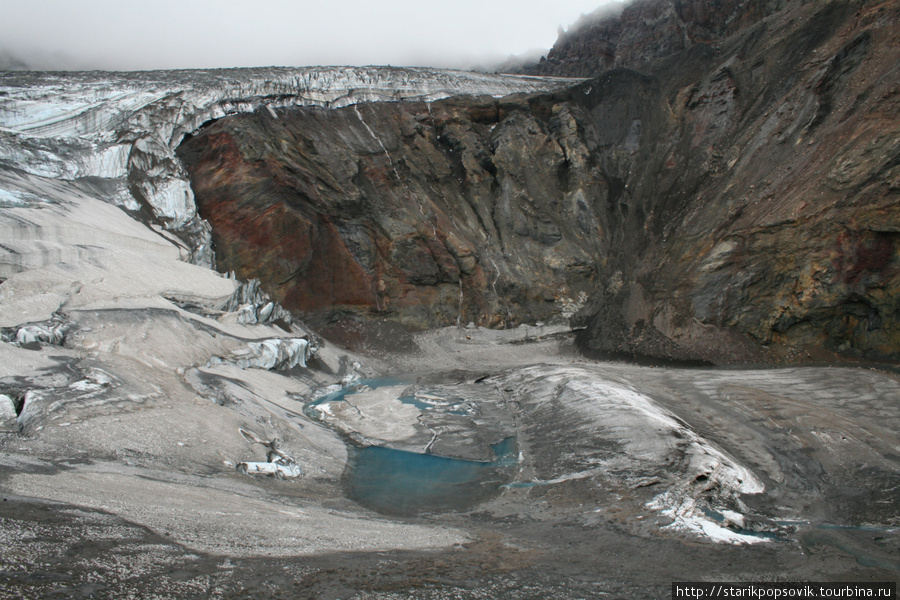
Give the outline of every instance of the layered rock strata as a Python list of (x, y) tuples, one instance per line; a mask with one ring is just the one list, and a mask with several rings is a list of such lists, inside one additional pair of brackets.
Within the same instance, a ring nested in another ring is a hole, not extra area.
[(528, 320), (570, 316), (594, 285), (597, 257), (604, 255), (602, 209), (594, 205), (605, 185), (591, 176), (584, 139), (577, 132), (576, 106), (520, 97), (502, 99), (457, 99), (426, 103), (367, 104), (329, 111), (306, 109), (264, 111), (215, 123), (185, 143), (178, 152), (190, 170), (200, 214), (211, 223), (220, 268), (235, 271), (239, 277), (259, 277), (277, 300), (289, 308), (325, 318), (346, 310), (368, 316), (389, 316), (416, 327), (472, 322), (485, 326), (510, 326)]
[[(713, 45), (698, 44), (665, 60), (646, 64), (644, 74), (621, 70), (609, 72), (590, 85), (598, 100), (593, 115), (623, 114), (617, 129), (598, 125), (606, 134), (603, 156), (621, 182), (621, 194), (612, 210), (620, 212), (623, 257), (583, 315), (588, 345), (602, 350), (712, 360), (821, 359), (841, 355), (882, 360), (900, 357), (900, 325), (897, 301), (900, 281), (900, 218), (898, 88), (900, 77), (900, 8), (894, 3), (833, 3), (790, 4)], [(634, 103), (613, 100), (629, 89)], [(781, 5), (769, 2), (767, 12)]]

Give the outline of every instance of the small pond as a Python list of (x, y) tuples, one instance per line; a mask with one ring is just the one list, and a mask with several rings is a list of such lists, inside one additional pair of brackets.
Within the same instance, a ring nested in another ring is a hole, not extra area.
[[(465, 510), (497, 495), (513, 478), (518, 458), (518, 451), (515, 437), (509, 437), (491, 447), (495, 458), (490, 461), (465, 460), (380, 446), (359, 447), (348, 442), (348, 463), (343, 482), (348, 497), (366, 507), (385, 514), (403, 516)], [(424, 412), (434, 411), (465, 418), (477, 412), (474, 403), (459, 395), (446, 393), (439, 397), (425, 393), (415, 396), (400, 396), (396, 400), (414, 406)], [(312, 418), (318, 418), (320, 414), (316, 407), (326, 402), (340, 402), (363, 386), (369, 389), (386, 386), (402, 385), (401, 380), (384, 378), (359, 382), (331, 393), (307, 405), (305, 413)]]
[(366, 507), (382, 513), (403, 516), (430, 513), (464, 510), (483, 502), (498, 494), (502, 486), (511, 480), (517, 460), (517, 452), (514, 437), (493, 446), (497, 459), (491, 462), (470, 461), (375, 446), (361, 448), (350, 446), (348, 470), (345, 475), (345, 485), (350, 498)]

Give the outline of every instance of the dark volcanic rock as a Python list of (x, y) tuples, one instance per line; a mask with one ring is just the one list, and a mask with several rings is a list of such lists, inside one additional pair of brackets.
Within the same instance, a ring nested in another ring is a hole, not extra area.
[[(649, 98), (631, 123), (641, 125), (641, 149), (623, 181), (621, 197), (623, 245), (631, 255), (620, 260), (622, 278), (613, 277), (583, 312), (587, 345), (606, 351), (722, 361), (783, 359), (782, 353), (759, 353), (761, 347), (821, 350), (880, 359), (900, 357), (898, 228), (900, 224), (900, 159), (898, 3), (815, 3), (789, 7), (725, 40), (715, 52), (683, 51), (632, 96)], [(601, 77), (592, 91), (625, 88), (617, 79), (637, 80), (637, 76), (613, 71)], [(625, 149), (629, 138), (621, 133), (611, 147)]]
[[(629, 4), (618, 17), (589, 26), (609, 36), (565, 34), (555, 57), (568, 47), (573, 61), (603, 62), (600, 76), (556, 95), (354, 107), (334, 111), (288, 110), (222, 120), (182, 146), (202, 215), (212, 223), (220, 266), (257, 278), (286, 306), (321, 314), (340, 309), (393, 317), (416, 326), (469, 321), (495, 326), (568, 314), (582, 291), (592, 294), (577, 318), (585, 347), (605, 353), (726, 362), (819, 359), (841, 356), (900, 359), (900, 6), (895, 2), (646, 1)], [(599, 72), (566, 67), (565, 74)]]
[(314, 318), (345, 311), (391, 317), (416, 327), (475, 322), (482, 325), (502, 326), (572, 314), (574, 303), (594, 287), (596, 257), (602, 255), (602, 232), (594, 204), (603, 196), (603, 180), (594, 176), (572, 112), (580, 108), (547, 99), (509, 98), (500, 102), (490, 99), (363, 105), (334, 110), (298, 109), (279, 111), (276, 118), (267, 111), (220, 121), (183, 145), (180, 153), (190, 169), (200, 214), (211, 222), (219, 267), (245, 277), (260, 277), (277, 300)]
[(527, 74), (572, 77), (595, 77), (615, 67), (643, 69), (655, 62), (696, 46), (713, 44), (785, 6), (789, 2), (782, 0), (643, 0), (629, 3), (618, 11), (612, 7), (606, 6), (583, 18), (567, 31), (562, 33), (548, 54), (537, 64), (518, 69)]

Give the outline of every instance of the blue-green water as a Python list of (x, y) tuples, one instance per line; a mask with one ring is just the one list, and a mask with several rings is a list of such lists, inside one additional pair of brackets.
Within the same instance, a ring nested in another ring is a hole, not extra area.
[(317, 411), (314, 410), (310, 411), (311, 408), (328, 402), (343, 401), (347, 395), (351, 395), (358, 392), (359, 388), (366, 387), (370, 389), (387, 386), (400, 385), (404, 383), (402, 380), (391, 378), (378, 378), (374, 379), (367, 379), (356, 381), (351, 385), (344, 387), (337, 391), (325, 395), (307, 404), (304, 410), (311, 418), (317, 418)]
[(512, 468), (516, 463), (517, 451), (514, 438), (509, 438), (493, 447), (497, 459), (491, 462), (481, 462), (449, 458), (374, 446), (363, 448), (350, 447), (349, 465), (345, 480), (349, 497), (367, 507), (387, 514), (402, 515), (463, 510), (482, 502), (497, 494), (503, 484), (507, 483), (514, 473)]
[[(492, 446), (496, 459), (488, 462), (465, 460), (375, 446), (359, 447), (348, 443), (348, 465), (344, 480), (348, 496), (366, 507), (386, 514), (407, 515), (464, 510), (494, 496), (511, 480), (517, 460), (516, 438), (510, 437)], [(403, 380), (390, 378), (357, 381), (352, 385), (326, 395), (308, 404), (304, 410), (309, 417), (317, 419), (321, 416), (315, 407), (326, 402), (339, 402), (361, 389), (403, 385)], [(443, 401), (430, 402), (411, 395), (398, 397), (398, 401), (412, 405), (424, 412), (430, 411), (461, 416), (470, 415), (474, 409), (464, 398), (452, 396)]]
[[(741, 535), (756, 537), (776, 541), (784, 541), (775, 532), (763, 531), (758, 531), (741, 527), (737, 528), (733, 528), (733, 531)], [(725, 523), (725, 517), (717, 511), (710, 508), (700, 508), (704, 514), (715, 521), (721, 523)]]

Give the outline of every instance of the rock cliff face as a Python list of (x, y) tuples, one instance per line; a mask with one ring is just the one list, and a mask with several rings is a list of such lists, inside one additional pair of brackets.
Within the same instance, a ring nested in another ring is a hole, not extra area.
[(597, 258), (606, 252), (598, 202), (605, 183), (591, 176), (584, 139), (576, 132), (582, 108), (549, 98), (512, 97), (499, 101), (486, 97), (479, 100), (457, 99), (436, 102), (363, 105), (328, 111), (309, 109), (265, 111), (216, 123), (183, 145), (179, 153), (189, 167), (200, 214), (211, 223), (220, 268), (260, 278), (285, 306), (326, 317), (340, 311), (389, 316), (416, 327), (472, 322), (486, 326), (510, 326), (523, 321), (571, 315), (595, 284)]
[[(219, 264), (249, 278), (259, 276), (285, 305), (321, 315), (349, 309), (421, 326), (470, 321), (493, 326), (570, 315), (583, 291), (591, 296), (577, 316), (586, 346), (605, 353), (728, 362), (861, 357), (890, 360), (900, 357), (900, 254), (900, 121), (900, 9), (896, 2), (685, 2), (653, 1), (632, 3), (618, 16), (565, 35), (547, 61), (560, 67), (541, 72), (602, 75), (564, 91), (496, 100), (448, 100), (426, 104), (365, 105), (333, 111), (287, 109), (222, 120), (188, 141), (179, 153), (188, 165), (201, 214), (211, 222)], [(600, 38), (616, 46), (611, 63), (606, 61)]]
[[(592, 114), (603, 114), (611, 96), (630, 86), (641, 101), (624, 120), (640, 130), (640, 142), (624, 174), (620, 202), (623, 245), (629, 255), (615, 263), (622, 271), (621, 286), (614, 276), (583, 313), (587, 344), (598, 349), (718, 361), (784, 358), (781, 350), (816, 357), (819, 350), (879, 359), (900, 357), (900, 329), (898, 325), (898, 250), (900, 154), (898, 20), (898, 3), (831, 3), (791, 4), (712, 47), (696, 46), (648, 69), (649, 77), (625, 71), (610, 72), (591, 85), (599, 101)], [(628, 137), (622, 132), (607, 140), (607, 157), (626, 148)], [(599, 123), (596, 130), (611, 132)]]

